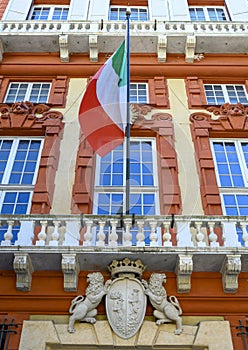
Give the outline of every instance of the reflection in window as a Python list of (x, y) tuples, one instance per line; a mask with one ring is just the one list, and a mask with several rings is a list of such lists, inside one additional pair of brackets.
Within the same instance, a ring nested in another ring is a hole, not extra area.
[[(27, 214), (30, 209), (31, 201), (33, 190), (36, 180), (38, 170), (42, 144), (42, 139), (36, 139), (2, 138), (0, 141), (0, 214)], [(4, 240), (4, 234), (8, 228), (2, 226), (0, 230), (0, 240)], [(12, 232), (14, 236), (12, 243), (17, 239), (17, 232), (19, 231), (19, 227), (14, 227)]]

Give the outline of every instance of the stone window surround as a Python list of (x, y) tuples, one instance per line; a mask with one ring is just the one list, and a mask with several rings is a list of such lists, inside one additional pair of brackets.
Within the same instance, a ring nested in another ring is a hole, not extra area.
[[(178, 179), (178, 169), (176, 153), (174, 145), (174, 131), (171, 114), (155, 111), (151, 106), (134, 104), (133, 107), (135, 111), (137, 118), (131, 128), (131, 136), (135, 137), (156, 137), (156, 141), (158, 153), (158, 179), (160, 191), (160, 209), (161, 215), (181, 214), (181, 194)], [(72, 198), (72, 213), (81, 213), (88, 214), (92, 212), (92, 202), (94, 185), (95, 159), (94, 152), (81, 133), (79, 149), (77, 156), (75, 175)], [(152, 113), (151, 120), (145, 119), (146, 113)]]
[(15, 77), (7, 78), (3, 76), (0, 76), (0, 102), (3, 102), (10, 82), (33, 82), (37, 81), (42, 82), (49, 82), (52, 84), (51, 86), (49, 98), (47, 103), (48, 105), (52, 105), (54, 107), (65, 107), (66, 103), (66, 96), (67, 98), (69, 80), (67, 76), (58, 76), (54, 78), (45, 77), (37, 77), (37, 79), (29, 77), (21, 78)]
[[(63, 132), (64, 125), (62, 122), (62, 115), (60, 112), (50, 110), (49, 106), (42, 104), (35, 105), (29, 102), (23, 102), (19, 103), (16, 103), (11, 106), (7, 104), (0, 104), (0, 136), (44, 136), (44, 141), (36, 183), (34, 189), (30, 214), (48, 214), (51, 208), (54, 190), (54, 184), (55, 176), (58, 164), (60, 144)], [(37, 115), (43, 115), (38, 118)]]
[(194, 145), (198, 170), (200, 181), (200, 188), (204, 213), (206, 215), (223, 215), (222, 211), (220, 195), (215, 172), (214, 162), (211, 150), (210, 139), (218, 138), (221, 139), (229, 138), (238, 139), (247, 138), (248, 126), (248, 107), (240, 104), (233, 105), (227, 103), (221, 106), (208, 107), (206, 111), (211, 112), (216, 116), (220, 116), (218, 119), (214, 118), (209, 114), (202, 112), (197, 112), (190, 115), (192, 137)]

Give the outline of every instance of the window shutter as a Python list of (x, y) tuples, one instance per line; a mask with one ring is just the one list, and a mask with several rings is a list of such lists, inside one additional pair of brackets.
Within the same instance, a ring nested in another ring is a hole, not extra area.
[(178, 1), (171, 0), (171, 3), (172, 15), (170, 19), (171, 20), (181, 21), (190, 20), (188, 6), (187, 0), (176, 0)]
[(236, 21), (247, 21), (248, 13), (248, 8), (247, 1), (245, 0), (235, 0), (237, 1), (230, 0), (226, 0), (226, 4), (231, 17), (231, 20)]
[(197, 77), (189, 77), (185, 79), (186, 86), (186, 90), (188, 98), (188, 102), (189, 108), (202, 107), (200, 106), (205, 105), (207, 104), (204, 91), (203, 85), (203, 81)]
[(169, 16), (168, 7), (166, 3), (166, 1), (162, 0), (152, 0), (154, 1), (150, 1), (150, 7), (151, 15), (152, 19), (161, 20), (169, 20)]
[(149, 103), (155, 105), (169, 108), (168, 89), (166, 80), (162, 77), (154, 77), (154, 79), (149, 79)]
[(53, 80), (52, 86), (48, 103), (51, 104), (61, 106), (65, 106), (67, 93), (68, 89), (68, 78), (65, 76), (57, 76), (57, 78)]
[(26, 20), (27, 17), (31, 6), (32, 4), (32, 0), (10, 0), (10, 1), (3, 16), (3, 20)]
[(70, 5), (69, 19), (72, 20), (87, 20), (87, 13), (89, 4), (89, 0), (83, 0), (85, 1), (79, 0), (71, 0)]
[(90, 14), (90, 19), (93, 20), (102, 20), (100, 19), (106, 20), (108, 19), (109, 5), (109, 1), (95, 0), (92, 1), (92, 2)]

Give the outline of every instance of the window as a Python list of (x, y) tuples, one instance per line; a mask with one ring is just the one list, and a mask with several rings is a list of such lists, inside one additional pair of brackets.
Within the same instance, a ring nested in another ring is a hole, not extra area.
[(31, 14), (29, 18), (29, 19), (34, 20), (67, 20), (68, 17), (69, 7), (65, 7), (49, 6), (35, 6), (32, 10)]
[[(130, 183), (131, 187), (130, 194), (130, 213), (138, 215), (157, 215), (159, 211), (158, 198), (157, 172), (155, 140), (151, 138), (143, 139), (133, 138), (130, 144)], [(98, 157), (96, 167), (95, 192), (95, 204), (94, 213), (99, 215), (120, 214), (125, 212), (125, 200), (124, 195), (126, 183), (125, 158), (126, 149), (124, 144), (117, 147), (103, 158)], [(149, 240), (149, 230), (145, 228), (147, 238), (146, 238), (147, 244)], [(135, 244), (135, 234), (133, 242)]]
[(226, 12), (224, 7), (189, 7), (189, 11), (191, 20), (194, 21), (224, 21), (229, 20), (229, 19)]
[(51, 83), (39, 83), (37, 82), (33, 83), (17, 82), (13, 82), (9, 84), (4, 103), (12, 103), (25, 101), (29, 101), (33, 103), (47, 103), (51, 85)]
[[(244, 141), (236, 140), (214, 140), (211, 145), (214, 156), (214, 160), (217, 174), (217, 180), (220, 191), (222, 206), (224, 215), (239, 216), (248, 215), (248, 140)], [(242, 244), (242, 232), (238, 229), (239, 239)]]
[(126, 13), (127, 9), (129, 9), (131, 13), (130, 18), (131, 20), (146, 21), (148, 20), (148, 11), (147, 7), (130, 7), (132, 8), (122, 7), (112, 6), (110, 7), (109, 16), (109, 20), (125, 20), (126, 18)]
[(130, 83), (130, 102), (133, 103), (148, 103), (148, 85), (145, 83)]
[(228, 103), (235, 104), (239, 102), (240, 103), (245, 105), (248, 104), (247, 93), (246, 93), (244, 85), (208, 85), (210, 84), (204, 85), (204, 86), (207, 102), (208, 104), (213, 105), (221, 105), (228, 102)]
[[(17, 138), (1, 138), (0, 141), (0, 214), (25, 214), (29, 212), (33, 190), (37, 175), (43, 140), (36, 138), (25, 138), (21, 139)], [(7, 228), (1, 227), (0, 234), (0, 240), (2, 240)], [(13, 241), (15, 241), (18, 228), (15, 226)]]

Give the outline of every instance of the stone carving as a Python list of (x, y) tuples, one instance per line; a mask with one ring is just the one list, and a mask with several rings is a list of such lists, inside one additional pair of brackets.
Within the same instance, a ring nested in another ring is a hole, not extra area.
[(160, 325), (160, 324), (168, 322), (175, 321), (177, 327), (175, 331), (177, 335), (181, 334), (183, 330), (182, 325), (182, 319), (180, 316), (182, 312), (181, 308), (177, 299), (175, 296), (170, 296), (167, 300), (167, 295), (166, 291), (163, 286), (166, 280), (166, 274), (153, 273), (152, 274), (148, 282), (144, 280), (141, 281), (145, 287), (145, 293), (149, 298), (152, 305), (155, 309), (153, 313), (157, 319), (156, 324)]
[(114, 332), (122, 339), (128, 339), (134, 336), (140, 328), (144, 319), (146, 310), (147, 296), (148, 296), (152, 305), (155, 309), (153, 313), (157, 320), (155, 323), (159, 325), (163, 323), (175, 321), (177, 326), (175, 334), (182, 334), (182, 320), (180, 316), (182, 311), (176, 296), (171, 296), (167, 299), (167, 293), (162, 284), (167, 280), (165, 274), (153, 273), (148, 282), (142, 279), (142, 274), (146, 267), (141, 260), (132, 260), (126, 258), (122, 260), (113, 260), (108, 268), (111, 273), (111, 278), (104, 285), (104, 280), (103, 275), (99, 272), (90, 273), (87, 277), (88, 286), (86, 290), (86, 297), (80, 295), (72, 300), (69, 312), (72, 314), (69, 319), (68, 332), (75, 333), (74, 324), (77, 321), (92, 323), (96, 323), (97, 307), (105, 294), (106, 312), (109, 323)]
[(106, 297), (106, 310), (109, 323), (114, 332), (120, 337), (124, 339), (128, 339), (135, 335), (138, 330), (141, 326), (145, 315), (146, 307), (146, 299), (144, 287), (141, 282), (137, 277), (141, 277), (143, 270), (144, 272), (145, 267), (140, 260), (132, 261), (127, 258), (120, 261), (114, 260), (112, 262), (108, 267), (111, 273), (113, 280), (109, 281), (108, 290)]
[(103, 296), (106, 295), (108, 282), (104, 285), (104, 280), (103, 275), (99, 272), (94, 272), (87, 275), (87, 281), (89, 285), (86, 290), (86, 295), (85, 299), (81, 294), (72, 300), (71, 305), (69, 311), (72, 315), (70, 316), (69, 321), (68, 332), (73, 333), (75, 332), (74, 323), (78, 320), (90, 323), (95, 323), (96, 319), (95, 317), (97, 314), (97, 307), (101, 301)]

